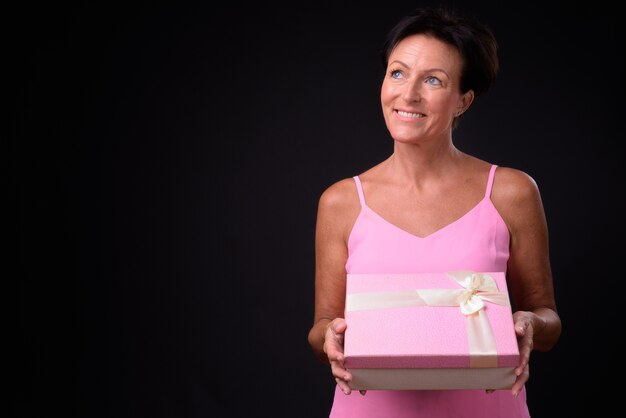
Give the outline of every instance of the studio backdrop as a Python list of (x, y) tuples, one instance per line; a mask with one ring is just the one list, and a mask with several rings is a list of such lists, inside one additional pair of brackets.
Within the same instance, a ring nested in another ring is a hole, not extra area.
[[(14, 418), (59, 413), (66, 417), (326, 417), (335, 385), (329, 369), (315, 358), (306, 341), (313, 318), (314, 276), (314, 229), (320, 192), (337, 180), (355, 175), (390, 155), (393, 146), (382, 118), (379, 95), (383, 71), (378, 54), (386, 33), (397, 20), (419, 3), (312, 2), (284, 4), (128, 3), (93, 2), (15, 6), (5, 15), (9, 102), (11, 112), (3, 162), (11, 215), (6, 282), (11, 285), (5, 296), (14, 302), (10, 337)], [(492, 89), (476, 100), (454, 135), (458, 148), (498, 165), (523, 169), (538, 182), (548, 220), (557, 303), (563, 323), (562, 339), (551, 352), (533, 354), (527, 391), (533, 417), (585, 416), (596, 410), (599, 395), (608, 404), (610, 385), (600, 378), (619, 362), (611, 342), (618, 334), (624, 226), (622, 141), (624, 53), (617, 11), (596, 2), (590, 7), (521, 2), (450, 2), (473, 13), (492, 28), (500, 43), (501, 73)]]

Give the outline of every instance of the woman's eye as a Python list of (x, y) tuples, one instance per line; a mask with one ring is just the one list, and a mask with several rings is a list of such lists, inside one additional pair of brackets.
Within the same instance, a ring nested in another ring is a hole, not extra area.
[(427, 84), (434, 85), (440, 85), (441, 83), (441, 79), (440, 81), (437, 77), (433, 77), (431, 76), (426, 79)]
[(392, 70), (390, 73), (391, 78), (398, 79), (402, 77), (402, 72), (398, 70)]

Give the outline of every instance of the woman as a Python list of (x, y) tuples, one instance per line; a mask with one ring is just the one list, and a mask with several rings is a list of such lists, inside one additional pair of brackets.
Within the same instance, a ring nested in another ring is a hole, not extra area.
[[(357, 176), (333, 183), (320, 197), (316, 233), (316, 286), (314, 323), (309, 333), (309, 343), (318, 357), (330, 366), (337, 383), (331, 417), (523, 417), (529, 417), (524, 386), (529, 377), (528, 361), (532, 350), (548, 351), (560, 337), (561, 323), (556, 309), (549, 256), (547, 224), (538, 187), (529, 175), (517, 169), (497, 166), (460, 151), (453, 143), (453, 130), (476, 97), (488, 90), (498, 71), (497, 44), (491, 30), (474, 20), (442, 10), (423, 8), (402, 19), (390, 32), (383, 49), (383, 61), (386, 71), (381, 90), (381, 101), (385, 122), (394, 144), (392, 153), (388, 158)], [(351, 396), (350, 373), (343, 365), (344, 308), (347, 273), (409, 273), (453, 271), (457, 269), (505, 272), (514, 310), (513, 320), (520, 351), (520, 362), (515, 371), (517, 378), (511, 390), (472, 390), (370, 391)]]

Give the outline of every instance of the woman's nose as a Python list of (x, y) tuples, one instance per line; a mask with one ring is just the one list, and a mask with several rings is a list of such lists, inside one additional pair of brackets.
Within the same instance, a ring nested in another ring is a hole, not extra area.
[(417, 80), (411, 80), (405, 84), (402, 96), (405, 101), (410, 102), (419, 102), (421, 99), (421, 90), (422, 84)]

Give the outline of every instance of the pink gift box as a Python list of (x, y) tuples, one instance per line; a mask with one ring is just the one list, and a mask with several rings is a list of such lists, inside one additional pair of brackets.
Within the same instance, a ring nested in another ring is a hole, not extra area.
[(459, 271), (444, 273), (420, 274), (348, 274), (345, 317), (347, 324), (344, 343), (345, 365), (354, 377), (350, 385), (353, 389), (510, 389), (515, 381), (514, 368), (519, 364), (519, 351), (513, 325), (512, 312), (504, 272), (483, 272)]

